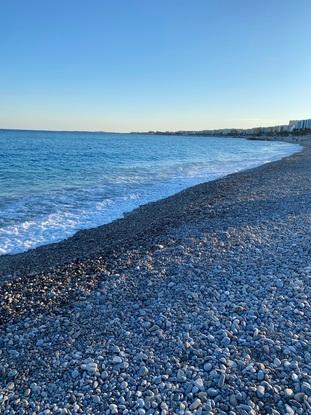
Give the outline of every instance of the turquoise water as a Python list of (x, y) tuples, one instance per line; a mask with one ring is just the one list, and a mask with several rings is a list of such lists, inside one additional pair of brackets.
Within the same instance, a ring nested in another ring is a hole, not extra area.
[(94, 227), (112, 221), (123, 214), (144, 203), (165, 197), (189, 186), (220, 177), (233, 172), (252, 167), (280, 158), (298, 150), (300, 146), (278, 142), (250, 141), (237, 138), (218, 138), (99, 133), (65, 132), (18, 131), (0, 130), (0, 254), (15, 253), (25, 251), (43, 244), (59, 241), (73, 235), (77, 230)]

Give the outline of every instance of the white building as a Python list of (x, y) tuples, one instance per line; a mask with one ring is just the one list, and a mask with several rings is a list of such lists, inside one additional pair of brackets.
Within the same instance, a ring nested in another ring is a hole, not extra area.
[(311, 129), (311, 119), (307, 119), (305, 120), (291, 120), (289, 123), (289, 127), (290, 131), (296, 130), (296, 129), (300, 130), (307, 129)]

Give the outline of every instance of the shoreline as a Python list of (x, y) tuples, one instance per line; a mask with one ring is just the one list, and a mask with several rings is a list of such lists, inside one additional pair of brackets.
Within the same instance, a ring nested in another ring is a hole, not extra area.
[[(185, 189), (169, 197), (142, 205), (123, 215), (124, 216), (109, 223), (93, 228), (78, 231), (72, 236), (62, 241), (41, 246), (22, 253), (4, 255), (0, 256), (0, 302), (7, 294), (7, 289), (14, 292), (23, 289), (24, 284), (30, 282), (32, 287), (37, 286), (36, 295), (34, 301), (36, 305), (35, 310), (52, 310), (61, 304), (68, 305), (77, 298), (75, 290), (79, 291), (79, 286), (90, 285), (91, 290), (95, 289), (100, 281), (102, 270), (109, 273), (115, 261), (133, 251), (139, 251), (141, 256), (147, 252), (157, 251), (169, 238), (170, 233), (181, 227), (195, 224), (203, 219), (212, 220), (219, 218), (229, 209), (226, 205), (231, 203), (236, 204), (236, 193), (242, 190), (236, 188), (247, 179), (252, 182), (253, 177), (258, 179), (262, 173), (278, 172), (300, 158), (311, 158), (311, 136), (288, 139), (286, 136), (283, 141), (302, 145), (302, 149), (294, 154), (252, 168), (229, 174), (218, 179), (196, 185)], [(9, 321), (15, 317), (17, 303), (0, 310), (0, 323)], [(42, 305), (43, 298), (46, 294), (46, 287), (53, 290), (55, 285), (60, 289), (58, 296), (46, 305)], [(247, 200), (251, 195), (252, 191), (249, 187), (242, 191), (243, 197)], [(94, 271), (91, 282), (85, 281), (84, 275)], [(17, 316), (26, 314), (26, 309), (17, 311)], [(75, 275), (75, 269), (82, 269), (78, 279)], [(71, 292), (72, 285), (76, 288)]]
[[(123, 213), (123, 216), (115, 219), (111, 222), (91, 228), (79, 230), (69, 237), (63, 240), (42, 245), (24, 252), (12, 254), (5, 254), (0, 256), (0, 284), (7, 279), (22, 272), (32, 273), (47, 270), (51, 267), (59, 266), (76, 259), (85, 259), (89, 256), (86, 254), (81, 258), (81, 251), (76, 251), (76, 245), (81, 237), (84, 243), (90, 243), (88, 249), (93, 249), (93, 239), (91, 234), (103, 231), (103, 236), (105, 236), (105, 228), (115, 224), (118, 226), (118, 222), (125, 220), (133, 214), (136, 216), (139, 210), (145, 210), (145, 206), (156, 204), (171, 198), (190, 189), (205, 185), (212, 182), (218, 182), (228, 176), (234, 175), (259, 168), (272, 163), (278, 162), (291, 156), (285, 156), (278, 160), (273, 160), (258, 166), (245, 169), (238, 172), (228, 174), (219, 178), (188, 187), (170, 196), (158, 199), (158, 200), (141, 205), (128, 212)], [(281, 141), (301, 145), (303, 150), (303, 143), (311, 140), (311, 136), (300, 136), (296, 137), (277, 137), (276, 139), (269, 137), (265, 138), (261, 137), (240, 137), (246, 140)], [(53, 250), (54, 255), (58, 256), (58, 260), (47, 263), (41, 258), (47, 255), (49, 250)], [(67, 254), (63, 255), (59, 251), (65, 250)], [(109, 228), (107, 239), (111, 234)], [(137, 219), (139, 222), (139, 214)], [(115, 232), (112, 229), (112, 234)]]
[(311, 335), (310, 331), (311, 265), (311, 139), (304, 141), (303, 150), (285, 158), (189, 188), (168, 198), (142, 206), (111, 224), (81, 232), (66, 241), (0, 260), (0, 271), (3, 275), (14, 269), (17, 274), (0, 282), (0, 412), (4, 414), (23, 413), (41, 414), (204, 415), (297, 415), (311, 414)]
[[(95, 228), (121, 218), (138, 207), (151, 202), (158, 201), (195, 185), (217, 179), (236, 172), (253, 168), (266, 163), (281, 159), (301, 149), (301, 145), (278, 141), (270, 145), (272, 153), (260, 150), (256, 158), (256, 147), (270, 147), (269, 139), (267, 144), (260, 144), (260, 139), (250, 146), (248, 138), (223, 138), (205, 137), (199, 141), (202, 155), (196, 158), (202, 158), (198, 165), (191, 163), (186, 168), (187, 173), (183, 172), (184, 167), (178, 167), (170, 172), (170, 177), (162, 178), (158, 175), (145, 187), (144, 183), (139, 184), (135, 183), (120, 191), (118, 183), (114, 184), (111, 195), (98, 186), (87, 186), (80, 189), (81, 193), (78, 199), (73, 198), (72, 192), (65, 192), (66, 206), (64, 215), (56, 209), (63, 204), (56, 192), (55, 209), (51, 208), (51, 196), (47, 190), (42, 196), (42, 209), (38, 210), (36, 205), (39, 196), (32, 192), (20, 196), (14, 201), (14, 191), (12, 191), (12, 199), (9, 204), (5, 202), (3, 209), (4, 220), (3, 227), (0, 231), (0, 256), (11, 256), (33, 250), (39, 247), (58, 243), (70, 238), (80, 231)], [(217, 148), (220, 142), (229, 146), (229, 151), (240, 152), (239, 145), (249, 148), (250, 154), (255, 150), (255, 154), (242, 156), (245, 150), (241, 150), (242, 160), (236, 160), (232, 153), (232, 160), (228, 160), (228, 164), (216, 164), (216, 171), (214, 172), (214, 161), (207, 162), (204, 153), (206, 144), (208, 152), (214, 141)], [(18, 220), (15, 224), (10, 222), (16, 215), (15, 211), (20, 212), (19, 202), (23, 208), (23, 221)], [(238, 147), (231, 150), (232, 145), (231, 141), (236, 142)], [(102, 208), (97, 206), (97, 200), (101, 200), (99, 205), (108, 205)], [(172, 140), (178, 145), (179, 140)], [(61, 192), (62, 186), (56, 191)], [(105, 181), (108, 177), (101, 179)], [(83, 192), (87, 193), (82, 197)]]

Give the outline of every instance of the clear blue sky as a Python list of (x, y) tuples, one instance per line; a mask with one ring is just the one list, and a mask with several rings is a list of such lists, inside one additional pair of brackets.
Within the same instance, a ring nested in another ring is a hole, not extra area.
[(311, 117), (311, 0), (303, 0), (77, 0), (1, 0), (0, 8), (0, 128), (67, 129), (118, 131), (157, 129), (196, 129), (266, 125), (285, 123), (291, 118), (297, 119)]

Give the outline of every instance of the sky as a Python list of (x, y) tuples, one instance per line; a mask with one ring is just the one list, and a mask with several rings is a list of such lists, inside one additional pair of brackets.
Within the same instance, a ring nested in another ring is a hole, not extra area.
[(234, 127), (232, 128), (285, 124), (291, 119), (311, 118), (311, 0), (305, 0), (94, 0), (0, 0), (0, 128), (108, 131), (195, 130)]

